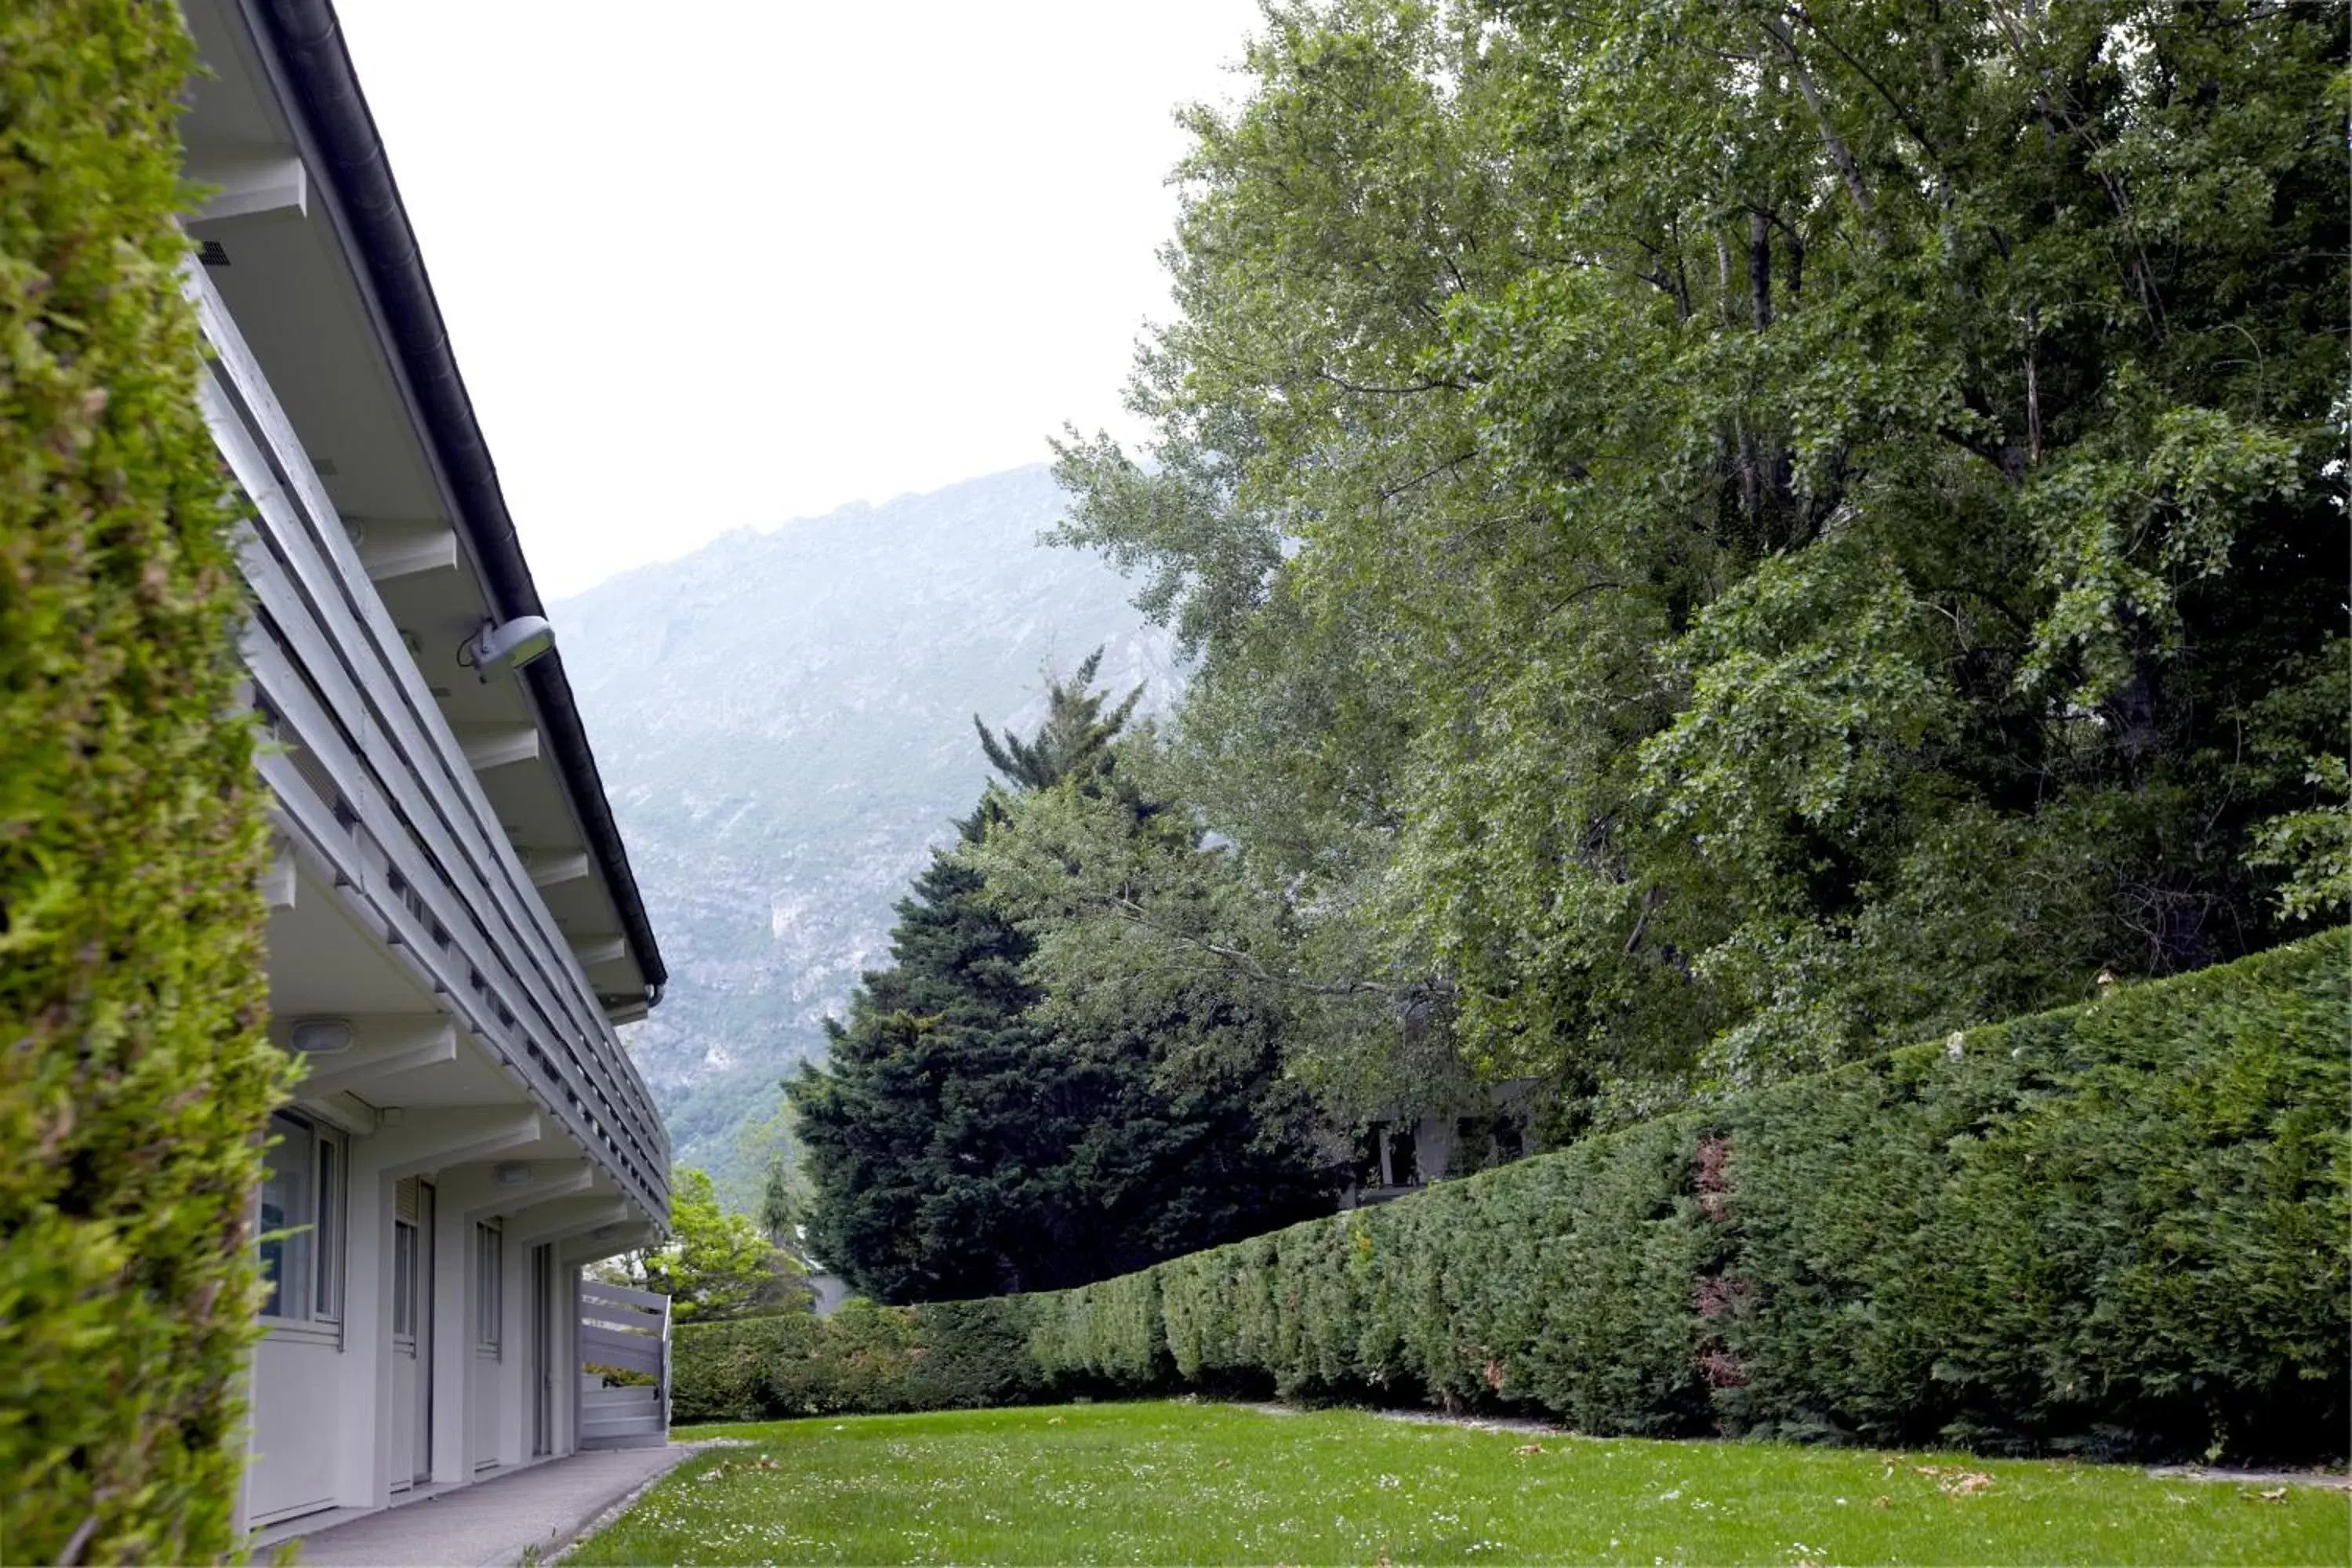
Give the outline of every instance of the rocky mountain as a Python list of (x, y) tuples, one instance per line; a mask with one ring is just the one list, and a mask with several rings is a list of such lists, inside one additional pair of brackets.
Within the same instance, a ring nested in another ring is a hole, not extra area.
[(1168, 637), (1131, 608), (1129, 585), (1097, 558), (1034, 542), (1063, 510), (1046, 468), (1040, 465), (762, 531), (734, 531), (684, 559), (628, 572), (553, 608), (570, 675), (671, 977), (663, 1005), (632, 1033), (631, 1050), (666, 1114), (678, 1163), (710, 1167), (740, 1200), (755, 1176), (738, 1146), (743, 1128), (773, 1118), (785, 1070), (823, 1046), (822, 1018), (842, 1010), (862, 971), (886, 962), (892, 910), (912, 876), (978, 797), (987, 774), (971, 717), (1026, 729), (1043, 714), (1043, 672), (1067, 669), (1102, 645), (1102, 681), (1119, 693), (1143, 684), (1146, 710), (1165, 710), (1179, 681)]

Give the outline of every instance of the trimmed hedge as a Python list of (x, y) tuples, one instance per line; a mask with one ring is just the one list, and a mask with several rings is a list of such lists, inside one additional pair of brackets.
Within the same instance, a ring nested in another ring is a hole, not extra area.
[(770, 1419), (845, 1413), (878, 1413), (1037, 1403), (1056, 1394), (1030, 1346), (1034, 1298), (1011, 1298), (893, 1309), (854, 1298), (834, 1315), (821, 1318), (805, 1311), (716, 1322), (681, 1324), (674, 1331), (672, 1415), (677, 1423)]
[[(2347, 1110), (2352, 1108), (2352, 935), (2339, 931), (2233, 964), (1997, 1026), (1607, 1136), (1418, 1194), (1056, 1294), (861, 1314), (859, 1327), (720, 1325), (682, 1331), (680, 1419), (735, 1418), (1204, 1387), (1538, 1410), (1594, 1434), (1748, 1435), (1900, 1445), (1950, 1441), (1986, 1450), (2313, 1458), (2343, 1453), (2347, 1409)], [(1003, 1346), (1025, 1331), (1031, 1367), (1017, 1366)], [(729, 1371), (709, 1365), (727, 1334)]]
[(227, 481), (196, 407), (202, 344), (181, 286), (179, 98), (195, 61), (175, 6), (145, 0), (50, 0), (0, 7), (0, 1549), (10, 1561), (191, 1561), (226, 1553), (242, 1458), (237, 1397), (257, 1303), (248, 1210), (266, 1121), (287, 1069), (263, 1036), (262, 908), (256, 888), (267, 839), (234, 649), (243, 600), (230, 545)]

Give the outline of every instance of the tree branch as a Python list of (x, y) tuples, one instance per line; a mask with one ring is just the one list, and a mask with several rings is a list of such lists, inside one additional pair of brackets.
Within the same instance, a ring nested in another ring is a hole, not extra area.
[(1391, 487), (1382, 487), (1376, 492), (1383, 502), (1391, 500), (1423, 483), (1477, 458), (1481, 452), (1475, 447), (1444, 461), (1410, 479)]
[(1850, 149), (1830, 123), (1818, 86), (1798, 50), (1787, 23), (1775, 16), (1762, 18), (1763, 27), (1780, 48), (1790, 68), (1791, 76), (1813, 114), (1819, 134), (1864, 217), (1874, 225), (1874, 204)]
[(1360, 979), (1328, 984), (1310, 982), (1273, 971), (1247, 952), (1170, 926), (1152, 918), (1139, 901), (1123, 895), (1113, 895), (1104, 901), (1131, 924), (1183, 946), (1219, 959), (1262, 982), (1308, 994), (1333, 996), (1371, 994), (1393, 999), (1416, 991), (1437, 989), (1450, 994), (1451, 987), (1442, 981), (1400, 986)]
[(1313, 373), (1316, 377), (1351, 394), (1361, 395), (1406, 395), (1438, 390), (1465, 392), (1470, 389), (1460, 383), (1445, 378), (1432, 379), (1412, 384), (1395, 386), (1360, 384), (1349, 382), (1329, 371), (1318, 368)]
[(1788, 10), (1881, 98), (1907, 132), (1940, 172), (1944, 166), (1939, 150), (1909, 109), (1898, 97), (1888, 90), (1859, 60), (1843, 49), (1801, 4), (1792, 4)]

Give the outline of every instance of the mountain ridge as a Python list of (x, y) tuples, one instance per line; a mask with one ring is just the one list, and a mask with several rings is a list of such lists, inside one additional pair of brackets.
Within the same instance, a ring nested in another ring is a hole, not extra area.
[(630, 1032), (630, 1050), (668, 1121), (677, 1163), (708, 1165), (739, 1203), (756, 1176), (735, 1146), (744, 1127), (773, 1115), (783, 1073), (823, 1048), (823, 1018), (841, 1011), (862, 973), (887, 962), (892, 908), (914, 873), (977, 798), (988, 773), (971, 720), (1023, 729), (1042, 715), (1045, 671), (1066, 671), (1101, 646), (1101, 684), (1121, 693), (1141, 684), (1144, 711), (1165, 711), (1181, 683), (1170, 637), (1130, 605), (1131, 586), (1097, 557), (1035, 542), (1064, 510), (1047, 468), (1036, 465), (763, 529), (736, 528), (678, 560), (633, 567), (552, 606), (570, 678), (671, 978), (663, 1005)]

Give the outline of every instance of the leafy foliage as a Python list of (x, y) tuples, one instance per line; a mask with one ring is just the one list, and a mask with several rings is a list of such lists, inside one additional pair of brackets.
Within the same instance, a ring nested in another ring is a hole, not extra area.
[[(1181, 796), (1188, 774), (1149, 727), (1121, 738), (1103, 780), (1032, 793), (1006, 805), (985, 837), (964, 853), (984, 875), (988, 902), (1011, 919), (1034, 946), (1024, 970), (1041, 993), (1035, 1015), (1057, 1026), (1079, 1030), (1139, 1026), (1151, 1031), (1172, 1067), (1192, 1074), (1281, 1072), (1317, 1089), (1334, 1126), (1346, 1124), (1346, 1107), (1393, 1100), (1412, 1064), (1393, 1054), (1370, 1080), (1341, 1084), (1326, 1071), (1334, 1043), (1381, 1028), (1386, 1010), (1411, 1005), (1412, 989), (1356, 975), (1329, 983), (1317, 977), (1328, 965), (1311, 948), (1317, 930), (1287, 899), (1271, 895), (1246, 874), (1231, 845), (1211, 842)], [(1319, 1138), (1305, 1103), (1267, 1105), (1256, 1121), (1303, 1148)], [(1413, 1098), (1427, 1099), (1437, 1086), (1423, 1081)]]
[[(2341, 1454), (2347, 1409), (2341, 1365), (2352, 1310), (2343, 1238), (2352, 1210), (2343, 1108), (2352, 1079), (2342, 1046), (2352, 1027), (2352, 936), (2340, 931), (2249, 960), (1966, 1033), (1615, 1132), (1380, 1206), (1297, 1226), (1076, 1289), (963, 1304), (958, 1330), (986, 1348), (986, 1370), (954, 1371), (943, 1305), (680, 1340), (680, 1388), (697, 1387), (692, 1418), (758, 1416), (1192, 1386), (1536, 1409), (1597, 1435), (1738, 1433), (1906, 1446), (1942, 1441), (1993, 1451), (2257, 1455), (2298, 1459)], [(1007, 1360), (1003, 1347), (1024, 1330), (1034, 1369)]]
[(2305, 782), (2323, 793), (2323, 802), (2306, 810), (2285, 812), (2262, 826), (2251, 860), (2257, 865), (2285, 867), (2290, 873), (2277, 892), (2281, 908), (2290, 918), (2304, 919), (2352, 909), (2352, 776), (2345, 758), (2323, 754), (2311, 757)]
[(679, 1424), (834, 1414), (956, 1408), (1030, 1403), (1046, 1396), (1050, 1385), (1029, 1347), (1030, 1299), (1018, 1297), (886, 1308), (857, 1297), (826, 1318), (803, 1312), (681, 1327), (673, 1337), (673, 1419)]
[(805, 1200), (803, 1191), (794, 1184), (791, 1169), (782, 1155), (772, 1158), (764, 1175), (757, 1222), (762, 1233), (778, 1247), (790, 1251), (797, 1251), (800, 1220)]
[(1703, 1089), (1759, 1083), (2076, 995), (2093, 976), (2177, 973), (2308, 932), (2340, 900), (2347, 824), (2332, 791), (2346, 755), (2342, 342), (2344, 34), (2336, 8), (2110, 0), (2061, 6), (1683, 0), (1288, 0), (1270, 5), (1236, 108), (1193, 110), (1172, 268), (1179, 313), (1144, 346), (1129, 402), (1156, 429), (1148, 463), (1102, 437), (1063, 445), (1066, 542), (1106, 550), (1202, 661), (1175, 729), (1175, 768), (1244, 877), (1293, 910), (1307, 978), (1381, 987), (1393, 1026), (1354, 1034), (1370, 1078), (1416, 1026), (1450, 1030), (1473, 1070), (1549, 1077), (1576, 1124), (1635, 1121)]
[(187, 256), (175, 122), (194, 56), (173, 6), (66, 0), (0, 11), (0, 1550), (21, 1561), (197, 1561), (227, 1552), (242, 1459), (239, 1390), (257, 1303), (249, 1210), (269, 1108), (282, 1098), (286, 1062), (263, 1037), (260, 874), (267, 839), (235, 655), (243, 604), (231, 551), (227, 485), (196, 405), (202, 346), (178, 273)]
[(698, 1168), (682, 1168), (673, 1173), (668, 1239), (659, 1247), (625, 1255), (615, 1265), (624, 1283), (670, 1297), (674, 1315), (680, 1322), (733, 1318), (801, 1305), (805, 1294), (797, 1287), (803, 1271), (751, 1216), (729, 1212), (720, 1204), (711, 1176)]

